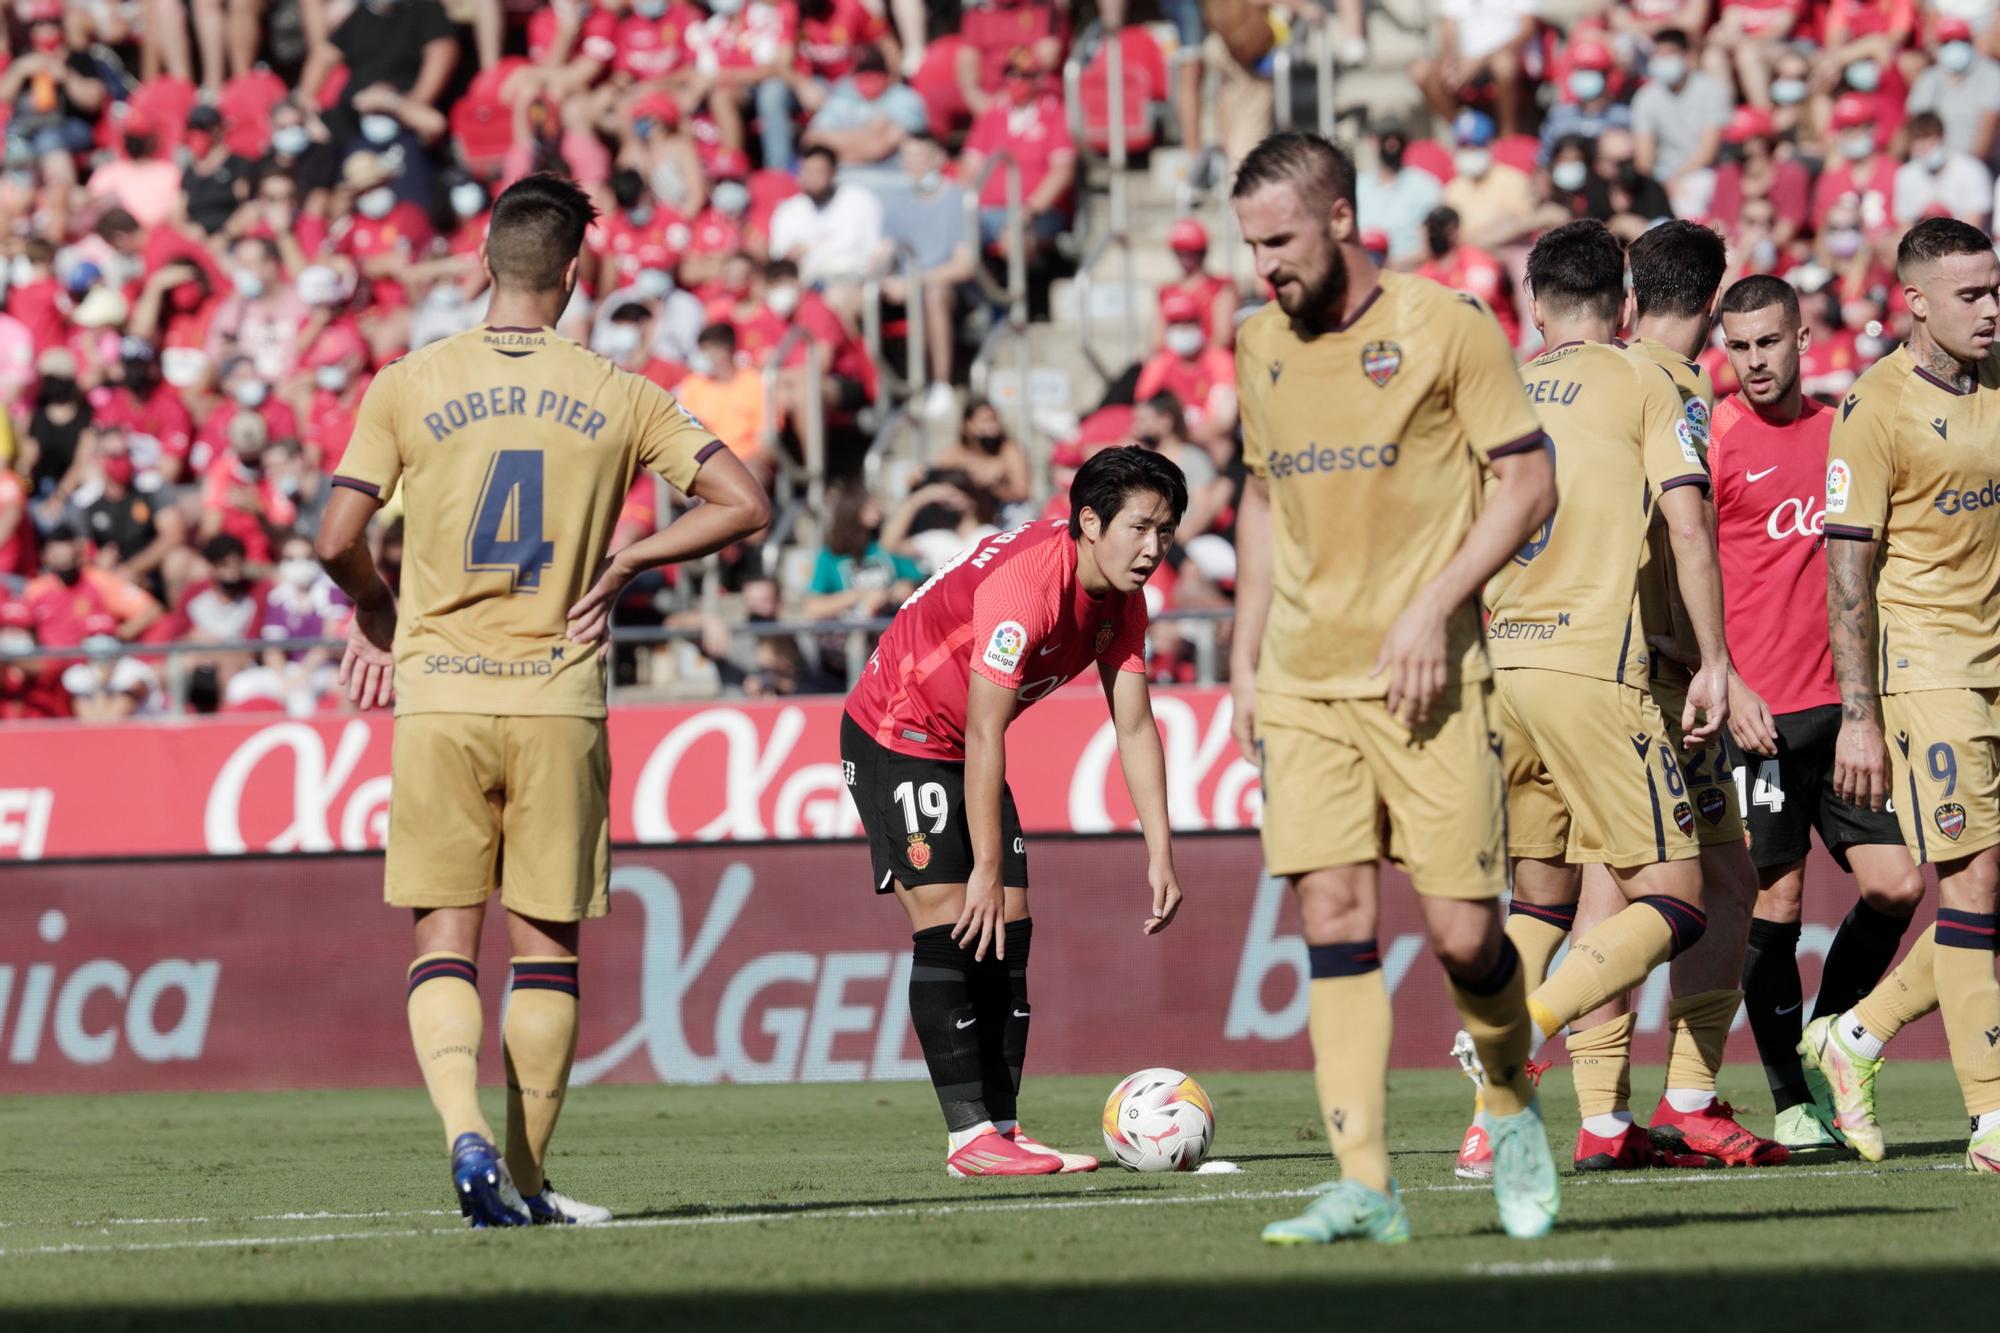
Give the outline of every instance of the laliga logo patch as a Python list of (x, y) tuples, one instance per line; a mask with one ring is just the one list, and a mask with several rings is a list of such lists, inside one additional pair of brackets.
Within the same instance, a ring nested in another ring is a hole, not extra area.
[(1829, 461), (1826, 477), (1826, 512), (1831, 513), (1844, 513), (1847, 507), (1851, 485), (1851, 471), (1845, 461), (1837, 458)]
[(996, 626), (990, 638), (983, 657), (985, 664), (1005, 674), (1013, 674), (1018, 668), (1027, 643), (1025, 628), (1016, 621), (1006, 621)]
[(1694, 446), (1694, 434), (1687, 419), (1683, 418), (1675, 422), (1675, 433), (1681, 450), (1686, 461), (1698, 465), (1702, 458)]
[(1947, 837), (1955, 841), (1961, 836), (1966, 824), (1966, 812), (1962, 805), (1954, 802), (1939, 805), (1934, 812), (1934, 819), (1939, 831)]
[(1710, 433), (1710, 414), (1708, 408), (1697, 398), (1688, 400), (1685, 406), (1685, 414), (1689, 425), (1694, 435), (1705, 443)]
[(1364, 346), (1361, 353), (1361, 363), (1365, 374), (1379, 388), (1384, 387), (1399, 371), (1402, 358), (1401, 346), (1391, 341), (1373, 341)]
[(1692, 834), (1694, 827), (1694, 814), (1686, 800), (1675, 804), (1673, 815), (1676, 825), (1684, 836)]
[(1094, 646), (1094, 655), (1101, 656), (1108, 648), (1112, 641), (1114, 633), (1112, 625), (1107, 622), (1101, 624), (1096, 634)]
[(1697, 801), (1701, 815), (1712, 825), (1718, 825), (1725, 812), (1727, 805), (1726, 797), (1719, 788), (1709, 787), (1697, 794)]
[(931, 863), (932, 850), (924, 833), (919, 832), (907, 835), (908, 846), (907, 857), (912, 867), (918, 870), (923, 870)]

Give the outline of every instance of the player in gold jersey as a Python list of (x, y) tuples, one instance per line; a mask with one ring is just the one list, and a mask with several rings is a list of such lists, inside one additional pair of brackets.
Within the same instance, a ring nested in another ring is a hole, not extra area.
[[(663, 390), (552, 332), (576, 285), (579, 247), (596, 210), (573, 182), (537, 175), (512, 185), (493, 206), (483, 260), (493, 285), (487, 323), (386, 365), (366, 393), (316, 541), (320, 559), (357, 608), (340, 678), (362, 708), (396, 702), (386, 899), (416, 914), (407, 1003), (415, 1052), (445, 1129), (460, 1206), (473, 1226), (606, 1221), (610, 1213), (550, 1188), (543, 1167), (576, 1049), (579, 921), (607, 910), (609, 755), (605, 736), (606, 632), (616, 598), (639, 571), (711, 552), (764, 526), (769, 504), (743, 466)], [(486, 901), (497, 888), (507, 911), (513, 979), (502, 1039), (509, 1095), (504, 1162), (479, 1106), (476, 1075), (482, 1023), (475, 957)], [(662, 531), (605, 557), (622, 501), (641, 466), (702, 502)], [(366, 531), (375, 512), (399, 489), (405, 514), (400, 606), (368, 554)]]
[(1722, 603), (1706, 474), (1676, 382), (1657, 363), (1614, 342), (1624, 314), (1624, 256), (1617, 240), (1598, 223), (1583, 220), (1551, 231), (1538, 242), (1528, 261), (1534, 316), (1550, 347), (1521, 372), (1554, 443), (1565, 514), (1486, 586), (1503, 752), (1509, 780), (1509, 839), (1516, 903), (1509, 927), (1525, 960), (1545, 965), (1563, 934), (1548, 923), (1577, 901), (1576, 865), (1605, 865), (1629, 904), (1586, 934), (1527, 1003), (1542, 1035), (1550, 1036), (1634, 985), (1655, 966), (1693, 946), (1705, 928), (1693, 806), (1665, 720), (1649, 691), (1652, 655), (1638, 597), (1648, 532), (1656, 507), (1665, 519), (1677, 583), (1700, 654), (1680, 721), (1689, 748), (1709, 744), (1726, 722), (1729, 663), (1721, 627)]
[(1879, 810), (1889, 798), (1916, 861), (1936, 864), (1940, 891), (1938, 916), (1893, 971), (1853, 1011), (1814, 1020), (1805, 1030), (1800, 1054), (1826, 1077), (1836, 1107), (1836, 1125), (1862, 1157), (1880, 1161), (1885, 1148), (1872, 1099), (1883, 1046), (1905, 1023), (1939, 1008), (1972, 1130), (1965, 1161), (1975, 1172), (2000, 1173), (2000, 986), (1993, 963), (2000, 879), (2000, 579), (2000, 360), (1992, 352), (2000, 310), (2000, 266), (1989, 237), (1969, 224), (1941, 217), (1920, 222), (1898, 244), (1897, 275), (1913, 320), (1909, 342), (1865, 372), (1841, 405), (1828, 449), (1826, 505), (1829, 635), (1843, 712), (1833, 765), (1839, 797)]
[(1263, 774), (1263, 838), (1269, 870), (1288, 877), (1299, 903), (1310, 963), (1310, 1032), (1325, 1128), (1344, 1175), (1299, 1217), (1270, 1224), (1263, 1238), (1286, 1245), (1361, 1236), (1391, 1243), (1409, 1238), (1408, 1218), (1390, 1172), (1385, 1133), (1390, 1014), (1376, 941), (1379, 860), (1389, 851), (1410, 871), (1435, 951), (1488, 1071), (1484, 1094), (1495, 1115), (1495, 1194), (1504, 1227), (1517, 1237), (1546, 1234), (1558, 1209), (1556, 1175), (1524, 1068), (1531, 1036), (1525, 1009), (1527, 977), (1502, 929), (1496, 901), (1505, 888), (1503, 797), (1488, 722), (1489, 670), (1479, 631), (1476, 589), (1552, 514), (1556, 497), (1541, 425), (1524, 399), (1505, 337), (1483, 305), (1425, 280), (1379, 271), (1361, 244), (1354, 212), (1354, 165), (1340, 149), (1314, 134), (1283, 133), (1264, 140), (1243, 162), (1232, 191), (1240, 228), (1277, 300), (1246, 321), (1237, 338), (1237, 385), (1250, 475), (1238, 515), (1237, 627), (1231, 657), (1236, 739)]

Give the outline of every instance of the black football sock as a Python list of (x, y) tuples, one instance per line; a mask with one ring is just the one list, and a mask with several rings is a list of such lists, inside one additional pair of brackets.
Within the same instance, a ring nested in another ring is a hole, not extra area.
[(1812, 1101), (1797, 1048), (1802, 1033), (1802, 985), (1795, 955), (1801, 931), (1800, 924), (1753, 919), (1750, 926), (1743, 973), (1744, 1006), (1772, 1094), (1777, 1113)]
[(1015, 1119), (1016, 1096), (1021, 1086), (1030, 1026), (1030, 1011), (1027, 988), (1027, 977), (1032, 929), (1032, 918), (1025, 918), (1005, 925), (1007, 992), (1007, 1012), (1003, 1026), (1001, 1049), (1008, 1079), (1009, 1095), (1004, 1101), (1008, 1109), (1003, 1116), (996, 1110), (996, 1118)]
[(951, 926), (938, 926), (914, 933), (909, 998), (910, 1015), (949, 1131), (957, 1134), (992, 1118), (984, 1100), (981, 1051), (980, 1015), (974, 1001), (975, 964), (972, 953), (951, 940)]
[(1880, 981), (1894, 959), (1912, 917), (1891, 915), (1873, 908), (1865, 900), (1858, 900), (1839, 928), (1826, 956), (1813, 1016), (1835, 1016), (1855, 1006)]
[(1026, 988), (1026, 977), (1032, 926), (1031, 918), (1004, 925), (1005, 958), (990, 953), (984, 961), (975, 965), (973, 991), (980, 1043), (982, 1082), (986, 1109), (996, 1123), (1017, 1120), (1017, 1098), (1025, 1054), (1029, 1016)]

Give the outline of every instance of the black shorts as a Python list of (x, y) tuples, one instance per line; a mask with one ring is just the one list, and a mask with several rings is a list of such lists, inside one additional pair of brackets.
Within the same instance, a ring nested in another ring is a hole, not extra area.
[[(844, 781), (858, 810), (871, 853), (874, 891), (889, 894), (898, 881), (906, 887), (967, 882), (974, 864), (970, 834), (964, 811), (964, 763), (911, 756), (892, 751), (873, 740), (850, 716), (842, 714), (840, 744)], [(1004, 784), (1001, 795), (1002, 887), (1028, 888), (1025, 840), (1011, 791)]]
[(1889, 811), (1873, 812), (1840, 799), (1833, 790), (1834, 751), (1842, 714), (1839, 705), (1826, 705), (1774, 717), (1778, 739), (1776, 757), (1745, 754), (1732, 740), (1728, 750), (1743, 801), (1752, 861), (1761, 871), (1782, 867), (1806, 858), (1813, 830), (1844, 871), (1848, 869), (1847, 848), (1858, 845), (1904, 845), (1895, 814)]

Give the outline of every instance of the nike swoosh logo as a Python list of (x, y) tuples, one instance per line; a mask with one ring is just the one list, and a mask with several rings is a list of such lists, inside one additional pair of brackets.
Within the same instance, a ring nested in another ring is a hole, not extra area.
[(1803, 1000), (1788, 1007), (1777, 1008), (1773, 1012), (1778, 1016), (1785, 1016), (1798, 1011), (1802, 1006)]
[(1760, 472), (1746, 472), (1746, 482), (1755, 483), (1774, 472), (1778, 469), (1774, 466), (1766, 469)]
[(1018, 1010), (1014, 1010), (1012, 1016), (1016, 1018), (1027, 1018), (1031, 1017), (1030, 1013)]
[(1061, 644), (1045, 646), (1039, 650), (1038, 655), (1046, 655), (1059, 649)]
[(955, 1023), (957, 1029), (962, 1030), (973, 1025), (977, 1020), (974, 1018)]

